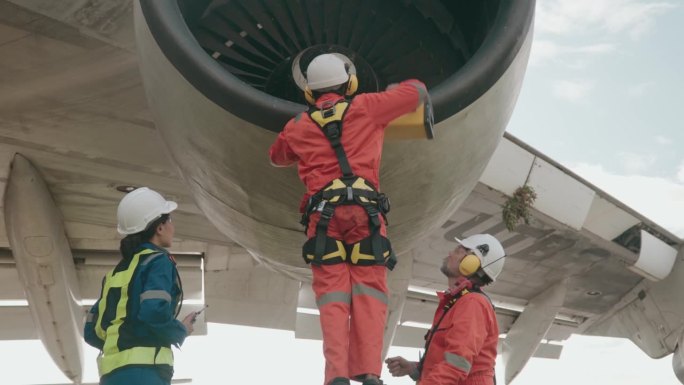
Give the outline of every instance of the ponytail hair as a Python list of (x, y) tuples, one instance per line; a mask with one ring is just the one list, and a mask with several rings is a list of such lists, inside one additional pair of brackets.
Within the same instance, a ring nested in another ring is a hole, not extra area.
[(150, 223), (146, 229), (140, 232), (133, 234), (129, 234), (120, 241), (120, 251), (123, 259), (131, 259), (141, 244), (150, 241), (155, 234), (158, 226), (168, 221), (170, 217), (169, 214), (163, 214), (162, 216)]

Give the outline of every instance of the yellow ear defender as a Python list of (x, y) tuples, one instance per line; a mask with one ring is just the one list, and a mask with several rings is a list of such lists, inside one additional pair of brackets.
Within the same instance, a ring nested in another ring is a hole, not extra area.
[(346, 96), (352, 96), (357, 91), (358, 87), (358, 79), (355, 74), (350, 74), (349, 76), (349, 80), (348, 80), (346, 92), (345, 91)]
[(468, 254), (462, 259), (459, 265), (459, 272), (464, 276), (470, 276), (477, 272), (481, 265), (480, 259), (476, 255), (472, 254)]
[(316, 101), (312, 91), (308, 86), (305, 88), (304, 95), (306, 100), (309, 104), (314, 105)]
[[(350, 74), (348, 82), (346, 87), (345, 94), (347, 96), (352, 96), (357, 91), (358, 87), (358, 79), (355, 74)], [(306, 87), (304, 91), (304, 95), (306, 100), (309, 104), (314, 105), (316, 102), (313, 92), (310, 88)]]

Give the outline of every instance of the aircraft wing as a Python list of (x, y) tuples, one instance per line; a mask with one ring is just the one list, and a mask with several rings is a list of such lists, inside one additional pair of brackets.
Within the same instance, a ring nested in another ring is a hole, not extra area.
[[(462, 238), (477, 233), (491, 233), (502, 241), (507, 254), (504, 270), (494, 284), (487, 288), (496, 309), (502, 335), (501, 348), (506, 366), (506, 383), (510, 382), (524, 366), (531, 355), (550, 358), (559, 356), (563, 341), (573, 333), (629, 338), (650, 356), (656, 358), (672, 353), (680, 340), (684, 308), (677, 299), (684, 267), (681, 262), (683, 241), (679, 238), (508, 133), (497, 149), (479, 182), (466, 201), (440, 229), (421, 241), (414, 251), (413, 271), (408, 300), (402, 318), (402, 325), (430, 324), (437, 298), (423, 294), (444, 288), (444, 278), (438, 270), (443, 258), (455, 246), (454, 237)], [(525, 185), (532, 187), (537, 195), (528, 224), (522, 223), (510, 231), (505, 224), (502, 209), (517, 188)], [(423, 332), (400, 327), (396, 343), (422, 347)], [(677, 368), (679, 357), (676, 353), (673, 359)]]

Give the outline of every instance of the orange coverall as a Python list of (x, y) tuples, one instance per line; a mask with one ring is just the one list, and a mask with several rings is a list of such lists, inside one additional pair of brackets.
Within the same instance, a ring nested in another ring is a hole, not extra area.
[[(325, 385), (337, 377), (352, 378), (366, 374), (380, 375), (381, 369), (381, 356), (387, 304), (386, 269), (382, 265), (360, 266), (345, 263), (331, 265), (312, 266), (313, 278), (313, 287), (320, 313), (324, 354), (326, 360)], [(354, 174), (370, 182), (379, 190), (379, 170), (385, 129), (389, 122), (400, 116), (413, 111), (423, 102), (427, 94), (424, 84), (417, 80), (407, 80), (389, 91), (357, 95), (350, 104), (342, 123), (342, 144)], [(297, 163), (299, 176), (308, 189), (299, 206), (302, 212), (309, 198), (333, 180), (342, 176), (338, 160), (330, 143), (321, 130), (307, 113), (301, 113), (289, 121), (270, 149), (269, 154), (272, 163), (277, 166), (287, 166)], [(368, 213), (359, 205), (343, 205), (336, 208), (327, 230), (327, 235), (348, 245), (352, 245), (369, 236)], [(315, 102), (318, 109), (326, 102), (336, 102), (344, 98), (334, 93), (326, 93)], [(307, 238), (314, 238), (320, 213), (311, 214), (307, 231)], [(385, 222), (381, 221), (381, 235), (386, 237)]]
[[(434, 333), (430, 342), (421, 371), (419, 385), (494, 385), (494, 370), (499, 332), (498, 326), (493, 306), (487, 297), (481, 293), (471, 292), (460, 297), (443, 318), (436, 331), (432, 330), (444, 312), (444, 306), (452, 299), (452, 295), (439, 292), (440, 303), (435, 315), (432, 328), (430, 333)], [(429, 339), (432, 335), (428, 334), (425, 338)]]

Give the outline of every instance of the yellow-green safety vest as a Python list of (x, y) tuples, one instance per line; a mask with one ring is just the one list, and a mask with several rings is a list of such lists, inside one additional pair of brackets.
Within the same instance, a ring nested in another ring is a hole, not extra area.
[[(131, 365), (166, 365), (173, 366), (173, 353), (170, 347), (160, 346), (141, 346), (120, 350), (118, 344), (120, 335), (119, 330), (125, 319), (129, 299), (128, 292), (134, 272), (139, 265), (141, 257), (160, 252), (149, 249), (145, 249), (133, 256), (128, 267), (124, 270), (115, 272), (115, 268), (106, 275), (98, 310), (98, 318), (95, 323), (95, 331), (97, 336), (104, 341), (104, 346), (100, 355), (97, 359), (98, 369), (100, 377), (124, 366)], [(107, 309), (113, 306), (116, 308), (115, 316), (106, 330), (102, 328), (102, 321)], [(115, 299), (115, 303), (108, 304), (108, 300)], [(117, 291), (121, 292), (116, 296)], [(110, 297), (110, 293), (115, 294)]]

